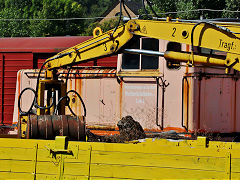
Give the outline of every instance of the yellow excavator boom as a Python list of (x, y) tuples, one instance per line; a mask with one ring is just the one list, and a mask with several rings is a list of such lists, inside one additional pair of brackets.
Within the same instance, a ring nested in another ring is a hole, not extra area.
[(116, 53), (120, 53), (124, 46), (135, 35), (154, 38), (158, 39), (162, 39), (174, 42), (182, 43), (200, 47), (212, 49), (225, 52), (227, 53), (226, 59), (216, 57), (214, 58), (210, 56), (200, 57), (193, 54), (190, 57), (188, 54), (182, 55), (185, 53), (176, 53), (164, 52), (163, 56), (168, 59), (176, 60), (185, 62), (189, 61), (192, 63), (205, 64), (230, 67), (240, 71), (240, 66), (238, 61), (240, 53), (240, 28), (238, 24), (230, 23), (226, 23), (200, 22), (196, 23), (192, 22), (180, 22), (180, 20), (172, 21), (142, 20), (130, 20), (125, 24), (105, 33), (102, 33), (101, 29), (97, 28), (94, 32), (94, 37), (91, 39), (66, 50), (61, 52), (52, 58), (48, 59), (45, 67), (50, 70), (78, 63), (84, 61), (90, 60), (104, 56), (108, 56)]

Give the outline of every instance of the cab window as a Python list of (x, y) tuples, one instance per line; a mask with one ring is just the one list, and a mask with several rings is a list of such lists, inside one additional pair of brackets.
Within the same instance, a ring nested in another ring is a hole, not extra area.
[[(151, 70), (151, 69), (155, 70), (159, 68), (159, 57), (141, 55), (133, 54), (123, 53), (122, 58), (122, 69), (125, 70), (144, 70), (148, 69)], [(137, 38), (139, 39), (135, 39), (133, 44), (132, 44), (127, 48), (132, 49), (141, 49), (148, 50), (159, 51), (159, 41), (158, 39), (150, 38)]]

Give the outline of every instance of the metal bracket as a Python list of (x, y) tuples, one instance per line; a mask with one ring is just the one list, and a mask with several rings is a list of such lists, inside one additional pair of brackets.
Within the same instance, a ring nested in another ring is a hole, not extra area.
[(229, 70), (238, 63), (239, 63), (239, 59), (237, 58), (236, 58), (232, 61), (229, 60), (229, 58), (226, 62), (226, 66), (227, 66), (225, 70), (225, 71), (227, 74), (231, 71)]
[[(56, 136), (55, 141), (55, 147), (53, 147), (45, 146), (45, 147), (49, 152), (49, 157), (51, 158), (51, 162), (58, 166), (62, 163), (63, 159), (63, 158), (67, 158), (69, 156), (70, 156), (69, 158), (73, 158), (77, 159), (77, 155), (78, 153), (74, 151), (74, 153), (73, 154), (73, 150), (68, 149), (68, 144), (67, 137), (65, 136)], [(76, 150), (78, 151), (78, 147)], [(75, 157), (74, 155), (75, 153)]]
[(66, 154), (73, 155), (73, 154), (72, 150), (68, 149), (67, 148), (67, 137), (65, 136), (56, 136), (55, 141), (55, 148), (52, 148), (45, 146), (48, 151), (50, 152), (50, 156), (51, 155), (54, 157), (56, 157), (57, 154)]

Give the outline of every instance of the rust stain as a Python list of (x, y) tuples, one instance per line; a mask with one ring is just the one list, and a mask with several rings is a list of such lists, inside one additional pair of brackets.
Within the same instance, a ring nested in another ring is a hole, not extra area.
[[(190, 47), (187, 43), (186, 47), (186, 51), (189, 52), (190, 52)], [(186, 66), (186, 70), (185, 73), (188, 74), (189, 72), (189, 68), (190, 67)]]
[[(71, 75), (72, 71), (71, 69), (68, 79), (67, 87), (67, 91), (72, 90), (72, 77), (71, 79), (72, 73)], [(66, 106), (65, 110), (66, 114), (71, 114), (68, 108)], [(66, 70), (66, 72), (67, 72), (67, 71)], [(66, 74), (66, 76), (67, 76), (67, 75)], [(66, 77), (65, 76), (65, 78), (66, 78)], [(70, 96), (70, 98), (71, 98), (71, 97)]]
[(188, 74), (189, 72), (189, 66), (186, 66), (186, 69), (185, 74)]
[[(18, 97), (20, 95), (21, 89), (20, 90), (21, 84), (20, 86), (21, 73), (19, 71), (17, 79), (18, 83)], [(20, 117), (20, 112), (18, 110), (18, 117)], [(19, 100), (19, 97), (18, 98)], [(3, 112), (2, 111), (2, 113), (3, 113)]]
[[(75, 111), (79, 116), (81, 113), (81, 107), (79, 101), (79, 100), (78, 98), (75, 102), (75, 110), (77, 111)], [(75, 91), (77, 91), (80, 95), (79, 86), (79, 81), (76, 76), (78, 75), (76, 73), (75, 75), (75, 80), (74, 78), (75, 86)], [(75, 96), (75, 100), (77, 98), (76, 94)]]
[[(109, 73), (109, 70), (103, 70), (103, 73)], [(103, 77), (107, 77), (109, 75), (107, 74), (103, 74)]]
[(237, 111), (236, 113), (237, 103), (237, 99), (236, 101), (237, 97), (236, 99), (237, 95), (237, 83), (235, 80), (234, 87), (234, 111), (233, 109), (234, 113), (233, 111), (234, 115), (234, 120), (233, 131), (236, 132), (236, 124), (237, 118), (236, 120), (236, 115)]
[[(167, 127), (162, 130), (158, 129), (144, 129), (144, 131), (155, 132), (165, 132), (173, 130), (177, 132), (178, 133), (183, 133), (187, 132), (187, 131), (183, 128), (177, 127)], [(190, 131), (190, 129), (188, 132), (191, 133), (194, 131)]]
[[(79, 79), (78, 82), (79, 86), (78, 87), (78, 92), (83, 99), (82, 90), (82, 79)], [(82, 106), (79, 107), (79, 112), (83, 111), (82, 110)]]
[(186, 51), (189, 52), (190, 50), (190, 45), (186, 44)]
[[(70, 84), (69, 90), (73, 89), (72, 88), (72, 79), (71, 78), (72, 74), (70, 74), (69, 77), (68, 81), (71, 81), (67, 84)], [(70, 72), (72, 72), (71, 70)]]
[(199, 88), (198, 92), (199, 90), (198, 94), (199, 92), (198, 99), (198, 110), (197, 125), (197, 129), (200, 129), (200, 125), (201, 111), (200, 113), (201, 109), (201, 80), (198, 80), (198, 88)]
[(103, 135), (101, 136), (106, 135), (113, 135), (118, 134), (119, 135), (120, 134), (119, 131), (111, 131), (97, 130), (91, 130), (91, 132), (97, 135)]
[(119, 102), (120, 118), (119, 116), (120, 120), (122, 117), (122, 105), (123, 91), (123, 81), (121, 81), (120, 84), (120, 89)]
[(183, 99), (184, 99), (183, 104), (184, 110), (183, 114), (184, 113), (184, 124), (188, 129), (189, 123), (189, 102), (191, 102), (190, 98), (189, 100), (190, 94), (190, 88), (189, 88), (191, 85), (189, 81), (188, 82), (188, 78), (187, 77), (184, 81), (184, 88), (183, 86), (184, 90)]
[(112, 125), (108, 126), (94, 125), (86, 125), (86, 128), (92, 130), (99, 130), (106, 131), (104, 130), (113, 131), (117, 130), (119, 129), (115, 126), (110, 126)]
[[(91, 132), (98, 135), (111, 135), (120, 134), (117, 127), (116, 129), (115, 127), (115, 129), (112, 127), (107, 127), (104, 129), (96, 129), (96, 127), (89, 126), (88, 128), (91, 129)], [(174, 127), (168, 127), (164, 128), (164, 130), (154, 129), (145, 129), (143, 130), (147, 133), (145, 134), (151, 134), (151, 132), (165, 132), (173, 130), (177, 132), (175, 133), (186, 133), (186, 130), (184, 128)], [(187, 134), (183, 136), (187, 137), (191, 137), (193, 135), (189, 134)], [(188, 131), (189, 133), (193, 133), (195, 131)]]
[[(72, 70), (71, 72), (75, 74), (78, 74), (78, 78), (96, 78), (101, 77), (99, 78), (104, 77), (112, 77), (112, 78), (116, 77), (116, 69), (107, 69), (103, 70), (99, 69), (82, 69), (80, 70)], [(62, 73), (66, 73), (65, 71), (61, 71)]]

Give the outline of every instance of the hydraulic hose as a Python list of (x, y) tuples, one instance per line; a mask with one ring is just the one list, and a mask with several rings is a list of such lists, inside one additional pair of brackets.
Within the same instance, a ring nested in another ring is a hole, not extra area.
[(65, 105), (69, 106), (70, 98), (68, 96), (64, 96), (60, 98), (55, 108), (54, 112), (55, 116), (57, 113), (58, 107), (63, 100), (66, 99), (66, 104)]
[[(84, 110), (84, 117), (86, 117), (86, 107), (84, 102), (79, 93), (74, 90), (71, 90), (67, 92), (66, 95), (68, 96), (69, 93), (75, 93), (80, 100)], [(67, 105), (69, 109), (74, 116), (76, 116), (76, 115), (71, 108), (69, 104)]]
[[(35, 102), (36, 96), (35, 97), (36, 92), (33, 88), (27, 87), (28, 88), (24, 88), (21, 92), (18, 99), (18, 108), (21, 116), (22, 115), (28, 115), (31, 111), (33, 107)], [(21, 108), (20, 101), (21, 103), (21, 98), (24, 92), (28, 90), (31, 90), (34, 94), (34, 98), (33, 102), (28, 110), (29, 111), (23, 111)]]

